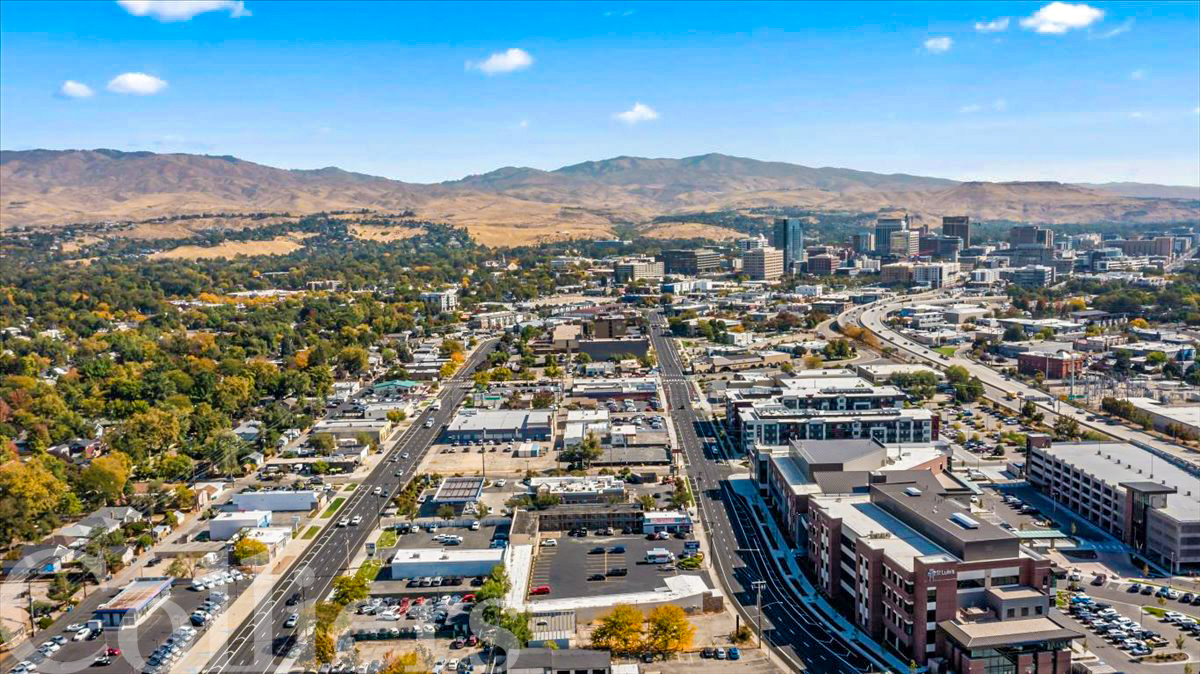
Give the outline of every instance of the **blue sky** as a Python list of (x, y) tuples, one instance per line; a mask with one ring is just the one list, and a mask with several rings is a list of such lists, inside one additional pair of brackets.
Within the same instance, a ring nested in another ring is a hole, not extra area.
[(581, 161), (623, 155), (674, 157), (714, 152), (807, 164), (985, 180), (1046, 179), (1200, 184), (1200, 3), (694, 3), (486, 3), (390, 4), (203, 0), (166, 7), (139, 0), (121, 2), (0, 2), (0, 146), (6, 149), (104, 147), (232, 155), (286, 169), (333, 166), (411, 181), (439, 181), (513, 164), (548, 169)]

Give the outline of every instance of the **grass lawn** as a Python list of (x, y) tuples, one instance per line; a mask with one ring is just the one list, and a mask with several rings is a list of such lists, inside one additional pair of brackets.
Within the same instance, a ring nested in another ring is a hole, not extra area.
[(1162, 608), (1145, 606), (1141, 609), (1146, 613), (1161, 618), (1165, 615), (1165, 609)]
[(378, 540), (377, 545), (378, 548), (390, 548), (395, 546), (397, 542), (397, 535), (394, 530), (388, 529), (383, 532)]
[(332, 517), (346, 500), (342, 497), (338, 497), (332, 502), (322, 515), (325, 518)]
[(373, 581), (380, 571), (382, 564), (381, 560), (372, 559), (363, 563), (356, 573), (356, 577), (363, 579), (369, 583)]
[(315, 537), (319, 531), (319, 527), (314, 526), (310, 526), (301, 537), (306, 540), (311, 539)]
[(939, 347), (933, 350), (939, 353), (948, 357), (953, 357), (956, 349), (952, 346), (942, 346), (944, 347)]
[(358, 485), (357, 483), (348, 483), (348, 484), (344, 486), (343, 491), (349, 492), (354, 490)]

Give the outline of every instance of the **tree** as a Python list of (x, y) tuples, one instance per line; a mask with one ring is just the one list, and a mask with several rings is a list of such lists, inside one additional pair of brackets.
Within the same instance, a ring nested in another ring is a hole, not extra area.
[(399, 654), (389, 652), (385, 658), (386, 663), (379, 674), (408, 674), (419, 671), (418, 664), (418, 655), (416, 651)]
[(132, 468), (132, 462), (129, 456), (122, 452), (113, 453), (93, 459), (91, 465), (80, 474), (80, 485), (86, 493), (91, 494), (106, 503), (116, 502), (122, 495)]
[(597, 627), (592, 634), (592, 649), (607, 650), (617, 655), (627, 655), (639, 653), (643, 650), (643, 615), (640, 610), (629, 604), (618, 604), (613, 607), (612, 611), (601, 618)]
[(1017, 325), (1012, 325), (1006, 328), (1002, 336), (1002, 341), (1007, 342), (1018, 342), (1026, 340), (1026, 335), (1023, 329)]
[(643, 494), (637, 499), (643, 510), (648, 511), (656, 510), (657, 504), (653, 496), (649, 494)]
[(806, 369), (817, 369), (822, 366), (823, 360), (821, 356), (813, 354), (804, 357), (803, 361)]
[(269, 559), (269, 552), (267, 546), (259, 540), (247, 537), (239, 540), (234, 546), (233, 554), (236, 563), (240, 564), (259, 565), (265, 564)]
[(369, 357), (366, 349), (358, 346), (348, 346), (341, 350), (338, 356), (338, 365), (345, 371), (351, 374), (357, 374), (367, 369), (369, 365)]
[(548, 409), (554, 402), (554, 394), (547, 392), (538, 392), (533, 395), (531, 404), (533, 409)]
[(682, 608), (672, 604), (666, 604), (656, 608), (651, 612), (646, 620), (647, 626), (645, 640), (648, 650), (666, 655), (678, 653), (690, 648), (695, 632)]
[(1055, 421), (1053, 428), (1054, 435), (1057, 440), (1067, 441), (1075, 439), (1079, 437), (1079, 423), (1073, 418), (1061, 414)]
[(477, 517), (481, 520), (485, 519), (490, 512), (490, 507), (486, 503), (480, 502), (477, 505)]
[(321, 626), (316, 629), (313, 640), (314, 656), (318, 662), (325, 664), (331, 663), (335, 655), (335, 645), (328, 626)]
[(194, 465), (194, 461), (189, 457), (185, 455), (176, 453), (165, 456), (159, 461), (157, 468), (157, 472), (160, 477), (166, 480), (175, 481), (183, 481), (188, 479), (193, 475)]
[(233, 475), (240, 471), (240, 453), (242, 446), (242, 440), (231, 431), (226, 430), (218, 433), (210, 438), (204, 449), (204, 455), (211, 463), (214, 471), (222, 475)]
[(453, 519), (456, 514), (455, 509), (450, 504), (444, 504), (437, 509), (437, 516), (442, 519), (447, 521)]
[(398, 424), (406, 419), (406, 413), (404, 410), (394, 409), (388, 411), (386, 417), (388, 421), (394, 424)]
[(333, 601), (343, 606), (367, 598), (369, 590), (369, 580), (357, 574), (339, 576), (335, 579), (333, 585)]
[(312, 436), (309, 441), (312, 447), (322, 454), (327, 455), (332, 451), (336, 444), (334, 437), (330, 434), (326, 433), (317, 433)]
[(594, 433), (589, 432), (580, 444), (563, 450), (560, 455), (562, 460), (574, 464), (578, 464), (586, 469), (597, 459), (604, 455), (599, 440)]

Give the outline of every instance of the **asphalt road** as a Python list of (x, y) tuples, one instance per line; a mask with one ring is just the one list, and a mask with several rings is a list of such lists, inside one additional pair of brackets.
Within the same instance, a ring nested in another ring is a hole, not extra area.
[[(381, 460), (372, 473), (361, 482), (338, 513), (338, 518), (362, 516), (361, 525), (339, 528), (332, 523), (324, 529), (301, 557), (277, 581), (270, 594), (228, 638), (225, 650), (211, 659), (204, 671), (208, 674), (235, 672), (259, 674), (274, 672), (285, 658), (286, 648), (280, 647), (299, 635), (300, 627), (285, 630), (283, 623), (292, 612), (303, 612), (328, 594), (335, 578), (366, 540), (378, 521), (380, 513), (398, 491), (413, 478), (416, 469), (427, 450), (450, 419), (471, 386), (470, 376), (494, 348), (496, 340), (489, 340), (482, 343), (456, 377), (444, 383), (438, 397), (442, 402), (440, 410), (426, 410), (385, 454), (395, 462)], [(296, 606), (286, 606), (287, 599), (297, 591), (302, 592), (303, 602)], [(371, 495), (376, 486), (383, 488), (386, 498)], [(426, 421), (432, 417), (433, 427), (426, 428)], [(405, 452), (410, 456), (406, 459), (400, 458)]]
[(707, 458), (699, 432), (711, 432), (712, 422), (697, 416), (691, 404), (695, 394), (681, 369), (679, 356), (672, 341), (662, 336), (667, 326), (660, 313), (652, 313), (652, 339), (658, 359), (668, 406), (686, 462), (688, 474), (713, 555), (713, 569), (744, 621), (752, 625), (758, 620), (754, 582), (763, 581), (761, 602), (764, 642), (794, 671), (845, 673), (868, 672), (877, 669), (849, 645), (841, 634), (829, 629), (792, 584), (783, 578), (769, 556), (770, 547), (754, 511), (723, 482), (729, 473), (727, 464)]

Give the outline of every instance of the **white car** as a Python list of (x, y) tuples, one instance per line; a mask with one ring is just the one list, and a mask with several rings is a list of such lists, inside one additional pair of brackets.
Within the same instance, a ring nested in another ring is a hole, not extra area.
[(401, 458), (404, 459), (408, 459), (410, 456), (408, 452), (405, 452), (401, 454)]
[(557, 540), (558, 539), (551, 538), (547, 539), (543, 539), (541, 542), (541, 546), (546, 547), (556, 547), (558, 543)]
[(481, 524), (477, 519), (470, 524), (470, 530), (477, 531), (481, 529)]
[(399, 614), (394, 610), (390, 609), (385, 611), (377, 616), (379, 619), (387, 621), (398, 621), (400, 618)]
[(74, 636), (72, 638), (73, 641), (80, 641), (86, 639), (90, 634), (91, 630), (87, 627), (83, 627), (75, 632)]
[(383, 495), (383, 491), (382, 487), (375, 487), (372, 493), (376, 496), (381, 496)]
[(494, 482), (495, 487), (504, 487), (507, 483), (506, 479), (499, 479)]
[(343, 517), (337, 522), (336, 526), (342, 528), (346, 527), (350, 525), (350, 518)]
[(351, 526), (358, 526), (362, 521), (362, 517), (356, 514), (350, 521)]

